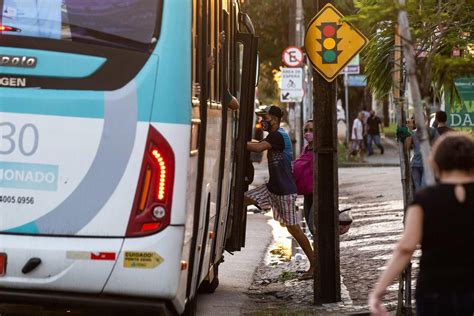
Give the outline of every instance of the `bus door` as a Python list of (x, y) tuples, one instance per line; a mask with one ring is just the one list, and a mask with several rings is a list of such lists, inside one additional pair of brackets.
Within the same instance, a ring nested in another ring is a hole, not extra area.
[(240, 14), (241, 20), (249, 33), (241, 32), (237, 33), (237, 58), (237, 72), (240, 76), (236, 83), (239, 91), (238, 95), (240, 103), (239, 117), (235, 150), (235, 157), (230, 209), (228, 217), (228, 232), (225, 249), (230, 252), (234, 251), (238, 251), (245, 246), (246, 218), (246, 209), (244, 209), (244, 195), (253, 179), (253, 167), (250, 160), (250, 154), (246, 149), (246, 143), (251, 140), (252, 134), (253, 115), (255, 94), (257, 53), (258, 39), (255, 35), (254, 29), (248, 16), (244, 14)]

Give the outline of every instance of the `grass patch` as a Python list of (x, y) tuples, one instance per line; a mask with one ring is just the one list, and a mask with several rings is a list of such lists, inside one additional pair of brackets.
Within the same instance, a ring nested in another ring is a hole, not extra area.
[(338, 158), (338, 162), (339, 164), (343, 164), (348, 162), (347, 158), (347, 154), (348, 150), (345, 146), (346, 145), (342, 144), (338, 143), (337, 152)]
[(294, 272), (287, 271), (283, 271), (279, 276), (279, 281), (283, 282), (287, 281), (291, 279), (295, 279), (297, 276), (298, 275)]
[(384, 127), (384, 132), (386, 136), (387, 137), (394, 138), (396, 137), (396, 133), (397, 125), (396, 123), (391, 123), (388, 127)]

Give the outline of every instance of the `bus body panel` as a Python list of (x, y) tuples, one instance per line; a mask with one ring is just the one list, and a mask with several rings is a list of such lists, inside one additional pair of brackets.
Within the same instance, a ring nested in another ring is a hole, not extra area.
[[(49, 189), (0, 187), (0, 193), (15, 196), (42, 195), (33, 208), (24, 205), (8, 206), (0, 223), (0, 251), (8, 254), (7, 275), (0, 279), (0, 287), (118, 295), (171, 300), (178, 312), (182, 312), (186, 301), (194, 295), (195, 287), (187, 292), (188, 279), (196, 280), (196, 286), (207, 276), (210, 267), (221, 261), (225, 241), (234, 156), (235, 127), (240, 116), (231, 111), (224, 113), (221, 105), (214, 102), (205, 110), (202, 105), (193, 107), (191, 98), (192, 76), (192, 2), (188, 0), (164, 0), (160, 34), (156, 46), (143, 67), (130, 82), (115, 91), (90, 91), (0, 88), (0, 122), (12, 122), (19, 133), (27, 124), (35, 124), (39, 137), (37, 153), (25, 156), (17, 152), (1, 157), (0, 164), (33, 164), (57, 167), (57, 185)], [(155, 128), (171, 146), (175, 162), (170, 225), (158, 233), (143, 237), (127, 238), (126, 233), (134, 201), (150, 128)], [(3, 68), (0, 73), (80, 78), (98, 72), (106, 61), (94, 56), (4, 47), (14, 54), (32, 55), (47, 61), (50, 66), (34, 70)], [(194, 124), (200, 119), (199, 112), (207, 110), (206, 145), (193, 155), (191, 146)], [(42, 263), (37, 269), (26, 275), (21, 273), (22, 266), (32, 257), (42, 258)], [(220, 157), (223, 114), (228, 116), (225, 157)], [(202, 186), (199, 218), (195, 217), (196, 183)], [(198, 181), (198, 155), (205, 154), (203, 178)], [(152, 266), (140, 264), (139, 258), (154, 257)], [(217, 187), (221, 162), (224, 170), (222, 188)], [(34, 143), (31, 139), (22, 145), (23, 152), (31, 149)], [(182, 268), (182, 260), (185, 265), (195, 261), (193, 272)], [(207, 55), (202, 51), (200, 64), (207, 64)], [(202, 270), (199, 276), (196, 268), (202, 259)], [(208, 232), (216, 231), (215, 241)], [(237, 2), (229, 0), (233, 5), (236, 14)], [(223, 190), (219, 202), (217, 190)], [(30, 126), (24, 135), (33, 133)], [(199, 221), (197, 232), (192, 230)], [(207, 204), (210, 213), (206, 219)], [(197, 238), (197, 247), (191, 246)], [(54, 235), (49, 237), (34, 234)]]
[[(123, 241), (123, 239), (73, 238), (5, 235), (0, 235), (0, 252), (7, 252), (7, 271), (5, 276), (0, 278), (0, 287), (4, 287), (20, 289), (66, 291), (100, 294), (111, 272)], [(25, 274), (21, 271), (29, 259), (34, 258), (41, 258), (41, 264), (31, 272)]]
[(27, 75), (51, 77), (70, 78), (84, 78), (90, 76), (100, 68), (106, 61), (105, 57), (83, 55), (77, 54), (57, 52), (46, 51), (34, 49), (30, 49), (6, 47), (2, 47), (1, 50), (2, 55), (13, 56), (23, 56), (34, 57), (36, 60), (36, 66), (24, 68), (4, 66), (0, 67), (0, 74), (8, 74)]
[[(130, 214), (134, 194), (117, 194), (116, 190), (120, 185), (135, 189), (143, 155), (144, 141), (148, 126), (139, 127), (137, 122), (138, 104), (137, 90), (133, 81), (125, 87), (117, 91), (94, 95), (103, 97), (103, 101), (95, 99), (90, 103), (103, 104), (103, 118), (71, 118), (51, 115), (47, 116), (23, 114), (4, 114), (9, 120), (1, 123), (10, 129), (11, 139), (5, 150), (11, 151), (2, 162), (3, 167), (2, 195), (9, 196), (17, 201), (1, 206), (5, 209), (1, 229), (6, 232), (51, 235), (84, 235), (83, 229), (91, 236), (124, 236)], [(112, 215), (113, 221), (93, 223), (104, 209)], [(21, 103), (21, 98), (30, 98), (27, 107), (34, 107), (37, 101), (26, 94), (16, 97), (14, 104)], [(28, 152), (22, 148), (21, 142), (30, 142), (32, 149)], [(14, 130), (20, 130), (18, 147), (15, 142)], [(32, 126), (30, 135), (23, 133), (25, 126)], [(111, 209), (114, 203), (108, 203), (118, 199), (119, 209)], [(50, 99), (55, 100), (51, 91), (34, 91), (38, 93), (48, 92)], [(19, 204), (19, 199), (25, 199), (26, 203)], [(42, 183), (38, 183), (37, 178), (43, 179)], [(2, 102), (8, 102), (7, 98), (2, 98)], [(18, 219), (17, 213), (24, 215)], [(45, 104), (46, 110), (52, 110)], [(28, 203), (28, 198), (34, 202)]]
[[(137, 238), (126, 238), (116, 264), (104, 289), (104, 294), (111, 294), (146, 297), (158, 297), (171, 300), (176, 296), (179, 283), (175, 281), (180, 279), (181, 275), (188, 272), (181, 270), (181, 258), (184, 236), (184, 226), (170, 226), (158, 234), (153, 236)], [(132, 255), (140, 253), (145, 255), (138, 254), (139, 258), (152, 254), (156, 260), (150, 263), (146, 263), (144, 267), (137, 266), (136, 268), (125, 266), (125, 259), (127, 251)]]

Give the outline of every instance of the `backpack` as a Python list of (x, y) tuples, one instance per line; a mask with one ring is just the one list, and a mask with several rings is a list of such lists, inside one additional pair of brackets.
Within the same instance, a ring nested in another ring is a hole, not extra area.
[(293, 168), (293, 173), (295, 180), (297, 188), (297, 193), (301, 195), (313, 194), (313, 152), (306, 146), (304, 149), (302, 154), (294, 161)]

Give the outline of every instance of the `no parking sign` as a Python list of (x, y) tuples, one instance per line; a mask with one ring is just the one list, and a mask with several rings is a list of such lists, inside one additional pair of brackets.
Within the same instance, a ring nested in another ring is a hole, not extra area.
[(297, 67), (302, 65), (304, 60), (304, 54), (302, 50), (298, 47), (294, 46), (289, 46), (283, 51), (282, 56), (282, 62), (288, 67)]

